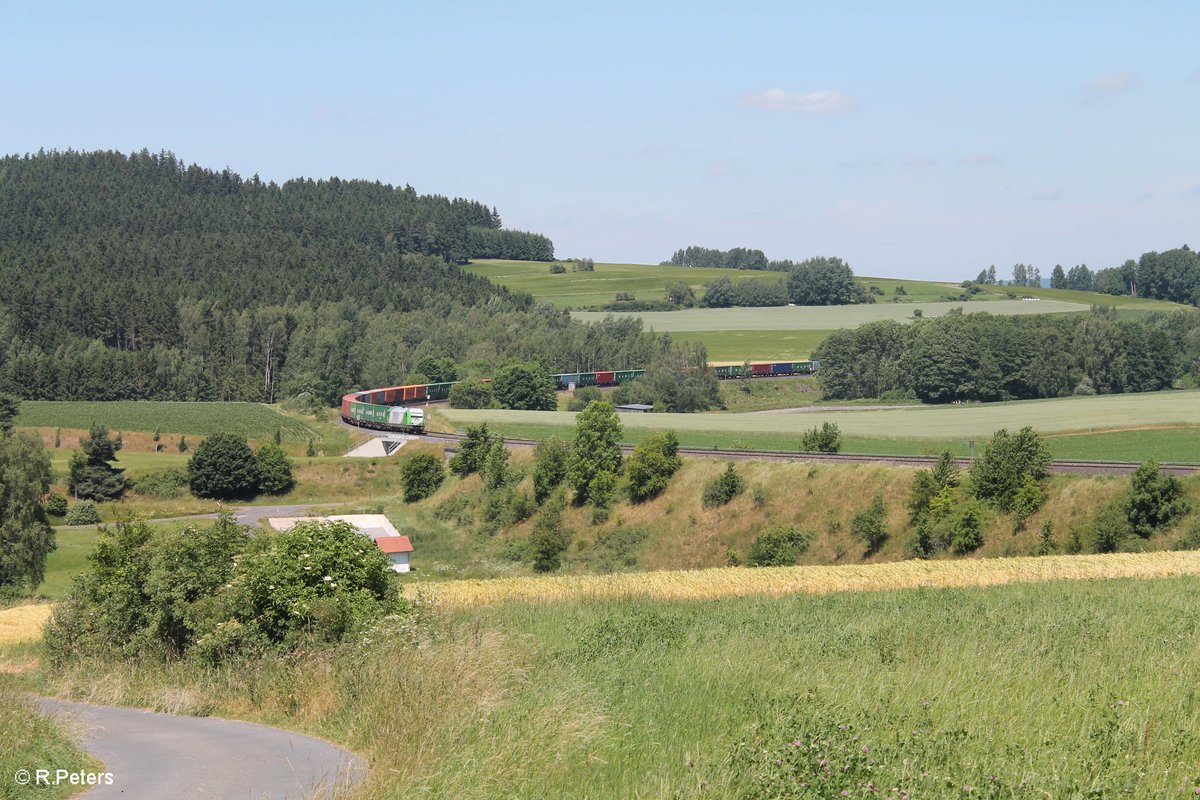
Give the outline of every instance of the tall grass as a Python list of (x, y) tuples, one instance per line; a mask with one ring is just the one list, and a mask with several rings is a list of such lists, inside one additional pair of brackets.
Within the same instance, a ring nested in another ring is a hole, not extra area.
[(78, 787), (73, 787), (68, 783), (61, 786), (45, 786), (21, 785), (15, 780), (19, 770), (64, 769), (74, 772), (86, 769), (95, 770), (100, 766), (77, 746), (74, 731), (38, 711), (33, 704), (12, 690), (0, 688), (0, 787), (0, 798), (7, 800), (25, 800), (29, 798), (64, 798), (78, 793)]
[(1065, 581), (984, 588), (947, 588), (686, 601), (637, 598), (514, 604), (453, 612), (371, 635), (362, 646), (205, 672), (183, 664), (80, 664), (51, 678), (50, 688), (93, 700), (261, 719), (327, 736), (367, 756), (373, 770), (359, 797), (682, 798), (852, 797), (1027, 797), (1190, 796), (1200, 782), (1199, 697), (1195, 691), (1200, 661), (1200, 583), (1191, 576), (1156, 580)]

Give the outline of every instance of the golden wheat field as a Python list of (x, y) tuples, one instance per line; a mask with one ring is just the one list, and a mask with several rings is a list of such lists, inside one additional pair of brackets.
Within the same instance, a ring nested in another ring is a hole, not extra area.
[(52, 613), (53, 606), (48, 604), (18, 606), (0, 611), (0, 644), (14, 642), (32, 641), (40, 637), (42, 629)]
[(416, 593), (443, 608), (454, 609), (478, 607), (512, 601), (539, 603), (576, 600), (636, 598), (665, 600), (700, 599), (750, 595), (821, 594), (849, 591), (880, 591), (924, 587), (970, 587), (1059, 580), (1095, 580), (1117, 578), (1158, 578), (1182, 575), (1200, 575), (1200, 552), (1160, 552), (1136, 554), (1115, 554), (901, 562), (864, 565), (761, 568), (717, 568), (700, 570), (452, 581), (423, 584)]

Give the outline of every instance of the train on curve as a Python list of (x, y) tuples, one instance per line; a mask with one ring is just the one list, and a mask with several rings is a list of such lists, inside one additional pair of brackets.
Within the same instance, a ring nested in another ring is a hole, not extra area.
[[(346, 394), (342, 399), (341, 417), (347, 424), (379, 430), (415, 433), (424, 433), (425, 415), (424, 409), (415, 405), (446, 400), (455, 381), (373, 389)], [(747, 378), (814, 374), (820, 363), (816, 361), (784, 361), (780, 362), (752, 362), (730, 365), (718, 365), (711, 367), (718, 379)], [(554, 376), (558, 391), (590, 386), (601, 387), (616, 386), (644, 376), (645, 369), (559, 373)]]

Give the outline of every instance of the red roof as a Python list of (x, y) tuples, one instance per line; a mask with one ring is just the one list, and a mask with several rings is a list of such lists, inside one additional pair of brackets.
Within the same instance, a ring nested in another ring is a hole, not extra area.
[(400, 536), (386, 536), (377, 538), (375, 541), (382, 552), (389, 554), (413, 552), (413, 547), (408, 537), (402, 535)]

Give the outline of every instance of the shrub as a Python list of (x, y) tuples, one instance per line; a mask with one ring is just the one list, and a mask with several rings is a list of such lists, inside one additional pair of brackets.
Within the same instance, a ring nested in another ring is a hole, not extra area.
[(982, 529), (982, 515), (978, 509), (967, 504), (953, 521), (949, 539), (949, 544), (953, 552), (960, 555), (964, 555), (977, 549), (983, 544)]
[(1124, 509), (1118, 501), (1103, 507), (1085, 530), (1088, 543), (1094, 553), (1107, 553), (1119, 551), (1125, 542), (1133, 533)]
[(727, 504), (744, 491), (746, 487), (745, 479), (738, 474), (733, 463), (729, 463), (723, 473), (716, 477), (705, 485), (702, 495), (702, 502), (705, 507), (714, 507)]
[(502, 489), (509, 480), (509, 451), (502, 439), (496, 439), (490, 445), (481, 470), (481, 476), (484, 486), (490, 490)]
[(770, 527), (755, 539), (750, 549), (748, 565), (761, 567), (774, 566), (788, 566), (796, 564), (800, 555), (809, 548), (813, 534), (808, 531), (802, 531), (791, 525), (779, 523)]
[(455, 408), (474, 409), (489, 408), (495, 405), (494, 395), (490, 384), (477, 377), (471, 377), (454, 384), (450, 390), (448, 399), (450, 407)]
[(1031, 427), (1026, 427), (1014, 435), (1004, 429), (998, 430), (986, 446), (982, 455), (973, 462), (970, 471), (971, 490), (976, 498), (989, 502), (1004, 511), (1011, 511), (1017, 494), (1026, 483), (1027, 477), (1038, 483), (1045, 478), (1051, 457), (1048, 445)]
[(452, 521), (460, 525), (469, 525), (475, 520), (470, 508), (470, 501), (466, 494), (460, 493), (451, 496), (439, 503), (434, 510), (435, 518), (445, 521)]
[(802, 439), (802, 450), (805, 452), (836, 453), (840, 451), (841, 443), (840, 429), (836, 423), (826, 422), (819, 427), (815, 427), (805, 432)]
[(547, 572), (556, 570), (560, 567), (562, 555), (570, 545), (571, 534), (563, 522), (564, 500), (560, 494), (555, 496), (544, 505), (534, 522), (529, 544), (529, 552), (533, 568), (540, 572)]
[(412, 456), (401, 466), (401, 479), (404, 485), (404, 500), (410, 503), (420, 501), (434, 494), (445, 479), (445, 471), (441, 459), (431, 453), (421, 452)]
[(95, 525), (102, 521), (96, 503), (91, 500), (81, 500), (71, 505), (66, 513), (64, 521), (66, 525)]
[(47, 498), (44, 505), (45, 510), (48, 515), (60, 517), (64, 516), (68, 510), (68, 501), (65, 495), (57, 492), (51, 492)]
[(245, 438), (230, 433), (218, 433), (210, 436), (202, 442), (188, 462), (187, 468), (191, 490), (196, 496), (204, 498), (233, 499), (252, 497), (258, 491), (260, 478), (257, 461)]
[(102, 501), (119, 499), (129, 485), (121, 469), (114, 467), (110, 462), (117, 461), (116, 453), (121, 450), (123, 445), (120, 435), (112, 438), (107, 427), (93, 423), (87, 435), (79, 439), (81, 450), (73, 453), (69, 463), (68, 486), (76, 498)]
[(482, 469), (492, 443), (492, 438), (488, 431), (486, 421), (476, 426), (469, 426), (456, 454), (452, 457), (449, 463), (449, 470), (459, 477), (463, 478)]
[(263, 492), (272, 495), (280, 495), (288, 493), (295, 485), (295, 480), (293, 474), (293, 463), (277, 444), (272, 444), (261, 447), (256, 454), (256, 458), (260, 479), (260, 487)]
[(538, 443), (534, 450), (534, 468), (533, 472), (534, 500), (539, 504), (545, 501), (551, 494), (565, 480), (570, 452), (570, 446), (553, 436)]
[(573, 412), (579, 412), (585, 410), (591, 402), (595, 401), (604, 400), (603, 395), (598, 388), (589, 386), (576, 389), (568, 402), (567, 410)]
[(1022, 483), (1013, 496), (1012, 507), (1016, 530), (1024, 530), (1025, 521), (1044, 503), (1045, 496), (1038, 482), (1030, 475), (1025, 475)]
[(767, 493), (765, 487), (760, 483), (756, 483), (751, 488), (751, 496), (756, 508), (760, 508), (764, 507), (767, 501)]
[(575, 489), (577, 502), (582, 503), (591, 499), (593, 480), (599, 473), (608, 472), (615, 477), (622, 472), (623, 458), (620, 442), (624, 430), (612, 405), (602, 401), (592, 402), (577, 418), (575, 441), (568, 458), (566, 479)]
[(636, 446), (627, 463), (630, 498), (635, 502), (642, 502), (657, 496), (665, 490), (674, 474), (680, 469), (682, 462), (678, 454), (679, 442), (674, 430), (652, 434)]
[(1124, 510), (1132, 532), (1142, 537), (1147, 537), (1169, 524), (1175, 519), (1187, 513), (1188, 505), (1185, 499), (1183, 486), (1175, 476), (1161, 474), (1157, 462), (1152, 460), (1142, 463), (1132, 476), (1124, 505)]
[(1045, 556), (1052, 555), (1057, 552), (1058, 547), (1054, 539), (1054, 523), (1050, 520), (1046, 520), (1042, 525), (1039, 537), (1039, 544), (1033, 555), (1040, 556)]
[(871, 504), (865, 509), (855, 514), (851, 521), (851, 529), (854, 535), (866, 545), (866, 552), (870, 554), (876, 552), (886, 540), (889, 534), (886, 525), (886, 508), (882, 495), (876, 494)]
[(564, 274), (567, 270), (562, 264), (556, 263), (550, 266), (549, 270), (550, 274)]
[(283, 533), (253, 536), (227, 516), (206, 528), (191, 527), (180, 531), (156, 530), (143, 521), (119, 524), (102, 532), (85, 571), (56, 610), (45, 636), (52, 662), (59, 663), (70, 657), (113, 653), (140, 658), (190, 653), (203, 663), (216, 663), (247, 651), (340, 641), (383, 614), (403, 610), (389, 561), (372, 542), (345, 523), (302, 522)]
[(189, 479), (186, 471), (179, 469), (167, 469), (146, 474), (136, 479), (133, 484), (134, 490), (140, 494), (160, 498), (178, 498), (183, 496), (188, 492), (189, 484)]

